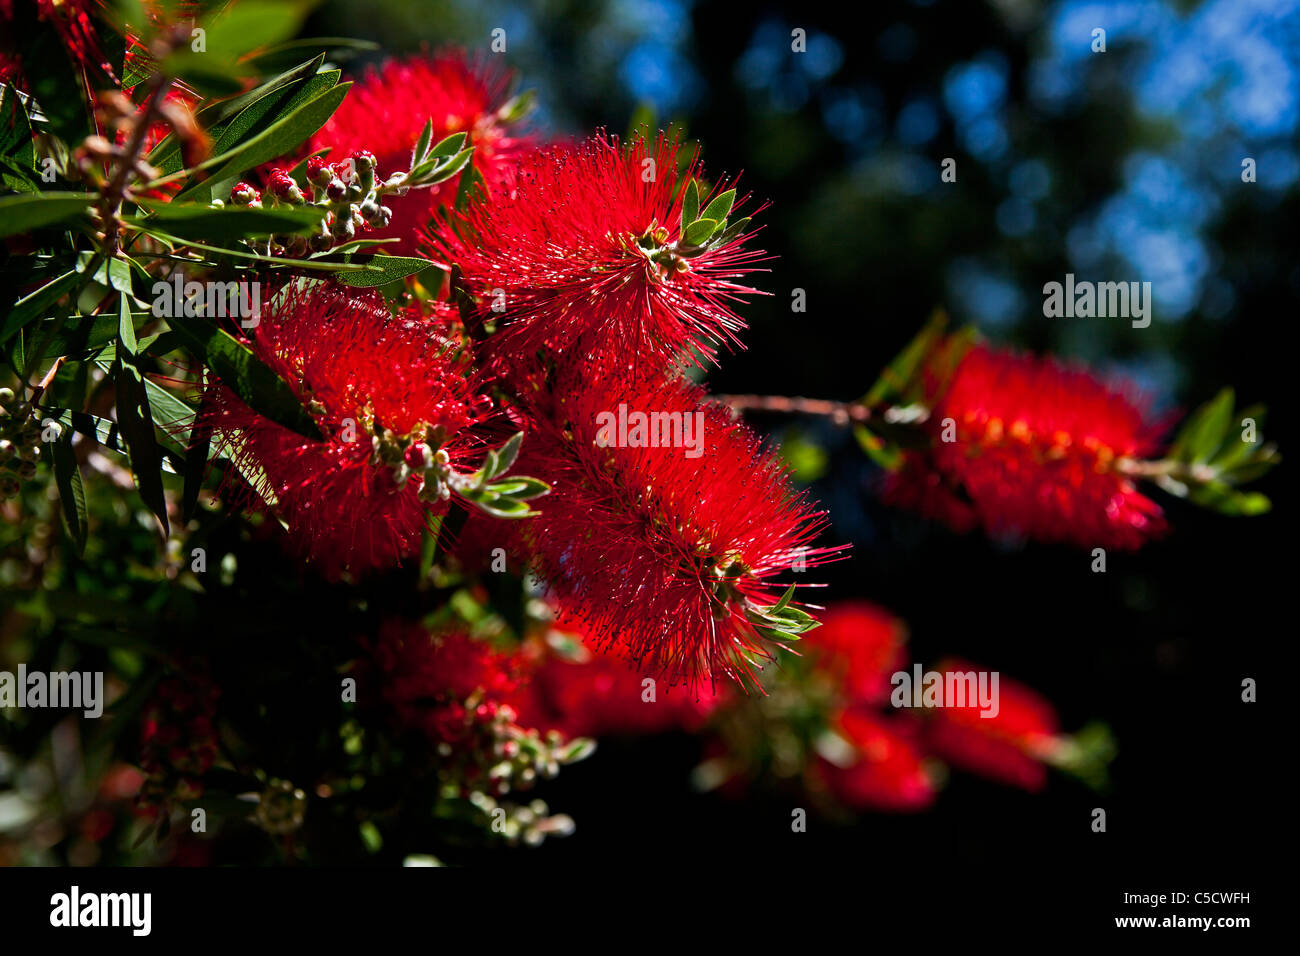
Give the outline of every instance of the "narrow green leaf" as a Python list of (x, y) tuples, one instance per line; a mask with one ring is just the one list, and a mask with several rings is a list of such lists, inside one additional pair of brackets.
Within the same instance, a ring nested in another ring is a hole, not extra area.
[(296, 35), (311, 9), (316, 4), (299, 0), (240, 0), (227, 6), (210, 20), (205, 21), (207, 55), (229, 60), (235, 60), (253, 51), (288, 39)]
[(263, 237), (279, 233), (302, 233), (318, 228), (327, 211), (322, 207), (308, 204), (298, 207), (279, 206), (271, 208), (262, 208), (231, 206), (215, 207), (201, 203), (141, 203), (141, 207), (151, 214), (146, 218), (126, 217), (127, 221), (149, 227), (155, 226), (178, 238), (198, 238), (221, 242), (250, 237)]
[(78, 554), (83, 554), (87, 538), (88, 523), (86, 503), (83, 482), (71, 443), (73, 431), (66, 428), (53, 445), (53, 464), (65, 525), (76, 546)]
[(725, 245), (733, 241), (743, 233), (752, 220), (751, 217), (745, 217), (725, 227), (722, 231), (717, 243), (719, 245)]
[(0, 198), (0, 237), (25, 233), (33, 230), (66, 223), (86, 217), (93, 203), (93, 197), (87, 194), (73, 193), (44, 193), (24, 193)]
[(919, 373), (929, 355), (941, 343), (947, 324), (947, 316), (941, 311), (936, 311), (917, 334), (889, 364), (860, 403), (869, 407), (901, 401), (908, 395), (919, 378)]
[(1200, 463), (1208, 462), (1221, 448), (1233, 421), (1234, 394), (1232, 388), (1224, 388), (1212, 399), (1196, 410), (1180, 430), (1170, 451), (1170, 456), (1179, 460)]
[(524, 437), (524, 432), (517, 432), (497, 451), (498, 461), (498, 470), (488, 477), (492, 478), (504, 473), (513, 466), (519, 455)]
[(0, 342), (6, 342), (10, 336), (38, 317), (43, 315), (61, 298), (79, 287), (81, 277), (75, 270), (60, 275), (16, 302), (0, 326)]
[(683, 233), (683, 240), (687, 245), (694, 246), (700, 245), (707, 241), (718, 224), (717, 220), (706, 218), (699, 218), (686, 227)]
[(130, 296), (124, 292), (119, 294), (120, 299), (119, 304), (118, 342), (121, 349), (133, 357), (137, 351), (137, 344), (132, 314), (130, 308)]
[(432, 175), (424, 174), (412, 179), (418, 179), (419, 185), (430, 185), (446, 181), (461, 172), (471, 161), (474, 150), (471, 146), (447, 160), (438, 164)]
[(253, 410), (305, 437), (320, 441), (322, 436), (315, 423), (290, 385), (259, 360), (253, 352), (228, 333), (209, 322), (198, 318), (177, 316), (166, 320), (195, 354), (205, 364)]
[(159, 520), (164, 538), (169, 535), (169, 524), (161, 475), (161, 453), (156, 440), (148, 396), (140, 372), (132, 365), (123, 363), (119, 360), (114, 366), (116, 391), (116, 415), (119, 427), (127, 446), (131, 468), (139, 492), (144, 503)]
[(506, 125), (514, 124), (524, 119), (535, 108), (537, 100), (536, 90), (530, 89), (521, 92), (510, 99), (497, 111), (497, 120)]
[(340, 283), (356, 287), (371, 287), (384, 285), (388, 283), (417, 273), (433, 264), (428, 260), (415, 257), (401, 257), (376, 254), (367, 255), (344, 256), (346, 262), (353, 264), (363, 264), (366, 270), (341, 273), (337, 278)]
[(427, 158), (432, 136), (432, 121), (430, 117), (426, 122), (412, 152), (411, 169), (415, 168)]
[(323, 125), (339, 106), (351, 88), (351, 83), (341, 83), (305, 103), (255, 136), (242, 142), (228, 153), (208, 160), (195, 169), (209, 168), (220, 162), (220, 168), (209, 180), (194, 183), (182, 190), (175, 199), (210, 200), (213, 196), (213, 183), (229, 182), (249, 169), (292, 152)]
[(683, 229), (699, 218), (699, 197), (697, 181), (693, 177), (686, 185), (683, 200), (681, 223)]
[(717, 196), (710, 202), (701, 215), (700, 219), (711, 219), (717, 222), (722, 222), (728, 218), (736, 197), (736, 189), (731, 189)]

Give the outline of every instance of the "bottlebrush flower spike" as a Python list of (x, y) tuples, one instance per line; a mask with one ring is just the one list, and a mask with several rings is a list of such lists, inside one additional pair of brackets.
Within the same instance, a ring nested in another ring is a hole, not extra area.
[(595, 746), (585, 739), (568, 739), (556, 730), (543, 732), (526, 724), (509, 701), (531, 675), (532, 663), (520, 652), (500, 652), (483, 641), (458, 632), (432, 634), (417, 622), (386, 619), (375, 638), (365, 642), (371, 653), (364, 666), (376, 684), (374, 697), (382, 696), (399, 727), (420, 730), (438, 749), (437, 771), (443, 782), (465, 797), (476, 789), (495, 796), (530, 787), (538, 777), (555, 777), (560, 766), (586, 758)]
[(324, 440), (310, 440), (256, 413), (224, 385), (215, 380), (207, 387), (201, 425), (211, 429), (226, 454), (252, 483), (259, 500), (287, 525), (289, 536), (299, 554), (331, 578), (393, 565), (417, 552), (428, 514), (446, 513), (449, 489), (438, 474), (465, 462), (480, 445), (470, 429), (479, 419), (481, 404), (461, 356), (445, 347), (428, 321), (392, 316), (380, 296), (326, 287), (304, 292), (286, 291), (264, 310), (250, 348), (291, 386), (318, 423)]
[(1123, 393), (1109, 389), (1085, 371), (1067, 368), (1050, 359), (1025, 356), (981, 346), (971, 348), (957, 366), (948, 385), (932, 402), (928, 425), (933, 442), (925, 453), (913, 452), (885, 488), (885, 499), (946, 521), (960, 531), (978, 521), (991, 535), (1016, 534), (1040, 541), (1133, 550), (1167, 529), (1160, 507), (1137, 490), (1122, 466), (1154, 451), (1156, 431), (1144, 421), (1141, 409)]
[(742, 247), (749, 218), (730, 221), (736, 190), (719, 188), (709, 202), (699, 194), (694, 157), (683, 174), (678, 172), (679, 143), (661, 134), (652, 144), (641, 138), (626, 147), (600, 134), (576, 146), (545, 148), (520, 164), (513, 188), (494, 192), (491, 202), (470, 207), (463, 220), (441, 223), (428, 237), (432, 256), (461, 269), (466, 290), (478, 300), (483, 318), (497, 321), (501, 328), (490, 340), (494, 356), (527, 361), (543, 346), (603, 365), (643, 364), (658, 370), (692, 348), (712, 359), (716, 341), (734, 342), (744, 323), (729, 305), (751, 289), (738, 283), (762, 254)]
[[(1042, 790), (1047, 778), (1046, 764), (1063, 748), (1057, 716), (1051, 704), (1029, 688), (1002, 677), (999, 682), (998, 713), (991, 717), (983, 715), (977, 700), (966, 706), (935, 708), (928, 724), (927, 742), (936, 754), (955, 766), (1031, 791)], [(935, 668), (939, 674), (974, 672), (978, 668), (960, 661), (947, 661)]]
[[(529, 138), (510, 133), (506, 98), (513, 76), (483, 61), (471, 62), (461, 51), (445, 51), (391, 60), (361, 78), (331, 118), (311, 139), (308, 153), (329, 147), (334, 160), (365, 150), (372, 152), (384, 176), (409, 169), (413, 149), (428, 122), (432, 125), (432, 144), (456, 133), (468, 133), (466, 145), (474, 147), (473, 165), (490, 188), (505, 183), (518, 159), (533, 146)], [(414, 236), (439, 206), (447, 205), (456, 194), (459, 176), (432, 187), (384, 199), (394, 213), (387, 227), (374, 230), (367, 238), (398, 238), (402, 241), (384, 249), (399, 255), (415, 253)]]
[(852, 747), (852, 753), (843, 766), (824, 757), (817, 757), (814, 774), (838, 801), (848, 807), (900, 812), (921, 810), (933, 803), (938, 789), (922, 763), (922, 755), (903, 721), (887, 719), (869, 711), (855, 708), (843, 712), (834, 721), (837, 730)]
[(831, 677), (838, 693), (852, 704), (879, 704), (889, 697), (891, 676), (906, 663), (906, 628), (899, 619), (883, 609), (866, 601), (848, 600), (829, 605), (820, 615), (821, 626), (809, 636), (804, 653), (815, 669)]
[[(520, 694), (510, 700), (522, 715), (521, 719), (533, 726), (556, 729), (569, 736), (643, 735), (678, 730), (697, 731), (712, 711), (727, 699), (727, 688), (693, 694), (683, 690), (656, 689), (651, 697), (644, 682), (647, 676), (609, 648), (587, 647), (592, 641), (553, 631), (540, 652), (534, 675)], [(551, 641), (565, 646), (563, 654), (551, 646)]]
[[(551, 587), (565, 617), (579, 620), (598, 647), (611, 646), (669, 683), (703, 684), (725, 677), (751, 687), (756, 670), (780, 646), (817, 624), (811, 617), (788, 602), (794, 587), (775, 581), (781, 573), (818, 564), (838, 549), (809, 548), (825, 518), (791, 488), (781, 461), (719, 406), (701, 404), (702, 390), (682, 382), (662, 381), (626, 386), (599, 380), (584, 387), (572, 382), (555, 389), (556, 405), (550, 421), (533, 423), (521, 467), (544, 478), (554, 489), (540, 514), (521, 527), (539, 572)], [(621, 416), (648, 427), (618, 425)]]

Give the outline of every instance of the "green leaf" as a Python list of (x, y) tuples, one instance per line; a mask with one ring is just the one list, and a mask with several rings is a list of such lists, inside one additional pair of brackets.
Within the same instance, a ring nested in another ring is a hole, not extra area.
[(132, 287), (130, 263), (126, 259), (116, 258), (105, 260), (101, 253), (81, 252), (75, 267), (77, 272), (84, 274), (89, 272), (91, 280), (112, 290), (129, 294), (132, 292)]
[(65, 428), (57, 441), (53, 443), (53, 464), (65, 525), (76, 546), (78, 554), (83, 554), (87, 538), (88, 520), (83, 482), (71, 443), (73, 431)]
[(413, 169), (426, 159), (431, 141), (432, 135), (432, 118), (426, 120), (426, 123), (418, 139), (412, 152), (411, 169)]
[(177, 316), (166, 320), (201, 361), (205, 364), (253, 410), (307, 438), (321, 441), (322, 435), (293, 389), (273, 371), (260, 361), (252, 351), (228, 333), (203, 319)]
[(502, 498), (510, 498), (521, 501), (528, 500), (548, 494), (551, 489), (547, 483), (539, 479), (527, 476), (516, 476), (488, 485), (485, 490)]
[(165, 433), (183, 442), (189, 440), (196, 413), (194, 409), (171, 392), (150, 379), (145, 378), (145, 388), (149, 395), (153, 422)]
[[(239, 141), (260, 131), (281, 116), (293, 97), (311, 77), (316, 75), (325, 58), (323, 53), (271, 79), (250, 91), (200, 110), (194, 118), (214, 140), (214, 150), (226, 151)], [(172, 132), (153, 148), (147, 158), (150, 164), (167, 173), (174, 173), (182, 168), (180, 142)], [(231, 138), (222, 143), (223, 136), (233, 129)]]
[(26, 110), (16, 90), (10, 84), (0, 85), (0, 160), (4, 161), (0, 169), (0, 183), (10, 189), (26, 192), (38, 190), (33, 132)]
[(535, 108), (537, 99), (536, 90), (530, 89), (516, 95), (506, 102), (497, 112), (497, 118), (500, 123), (507, 125), (513, 124), (522, 120)]
[(214, 158), (231, 153), (236, 147), (264, 132), (282, 117), (336, 87), (341, 75), (340, 70), (331, 70), (296, 79), (285, 85), (272, 90), (249, 105), (231, 120), (215, 130), (210, 131), (215, 140), (212, 151)]
[(687, 184), (684, 192), (681, 222), (683, 228), (694, 222), (699, 216), (699, 197), (697, 181), (693, 177)]
[(134, 366), (119, 360), (113, 366), (116, 389), (116, 416), (119, 427), (128, 449), (130, 464), (141, 498), (160, 522), (164, 538), (169, 535), (169, 524), (161, 475), (161, 454), (155, 436), (148, 396), (142, 376)]
[(489, 499), (472, 501), (479, 509), (492, 516), (511, 519), (527, 517), (534, 514), (527, 504), (511, 498), (494, 497)]
[(305, 37), (274, 45), (253, 56), (250, 61), (261, 73), (283, 68), (292, 64), (305, 52), (325, 51), (332, 63), (343, 63), (360, 53), (380, 50), (382, 46), (372, 41), (343, 37)]
[(1190, 486), (1187, 496), (1189, 500), (1199, 505), (1210, 508), (1221, 514), (1231, 516), (1253, 516), (1268, 512), (1271, 508), (1271, 503), (1268, 497), (1258, 492), (1243, 492), (1219, 481), (1212, 481), (1204, 484)]
[(119, 293), (119, 317), (117, 341), (121, 351), (132, 357), (137, 353), (137, 345), (133, 320), (130, 308), (130, 296), (126, 293)]
[(701, 245), (709, 239), (718, 224), (717, 220), (706, 218), (699, 218), (686, 227), (682, 237), (685, 244), (692, 246)]
[(94, 200), (89, 194), (62, 192), (58, 193), (25, 193), (0, 198), (0, 237), (25, 233), (38, 229), (71, 222), (87, 216)]
[(723, 230), (717, 241), (717, 245), (725, 245), (733, 241), (743, 233), (752, 220), (752, 217), (746, 217), (732, 223)]
[(188, 48), (184, 48), (171, 54), (159, 65), (159, 69), (169, 76), (175, 77), (205, 96), (219, 97), (239, 93), (244, 89), (244, 79), (253, 75), (252, 67), (202, 52), (196, 52)]
[(903, 450), (898, 445), (879, 436), (861, 424), (853, 426), (853, 434), (861, 449), (879, 466), (888, 471), (896, 471), (903, 463)]
[(1198, 463), (1207, 463), (1220, 450), (1233, 422), (1234, 394), (1232, 388), (1224, 388), (1212, 399), (1196, 410), (1188, 419), (1180, 430), (1169, 452), (1169, 457), (1177, 460)]
[(240, 0), (227, 6), (217, 15), (204, 23), (206, 34), (206, 55), (226, 60), (236, 60), (253, 51), (288, 39), (297, 34), (310, 10), (316, 4), (299, 0)]
[(228, 153), (208, 160), (195, 169), (206, 168), (221, 162), (219, 170), (208, 180), (193, 183), (181, 192), (175, 199), (210, 200), (213, 196), (213, 185), (231, 181), (249, 169), (293, 152), (298, 146), (316, 132), (333, 114), (351, 87), (351, 82), (335, 86), (300, 106), (258, 134), (242, 142)]
[(63, 296), (78, 289), (81, 282), (81, 276), (74, 270), (57, 277), (16, 302), (0, 326), (0, 342), (7, 342), (9, 337), (39, 316), (43, 315)]
[(429, 158), (411, 171), (408, 180), (413, 187), (433, 185), (452, 178), (467, 166), (472, 158), (474, 150), (472, 146), (449, 158)]
[(719, 195), (712, 200), (701, 215), (700, 219), (711, 219), (719, 223), (725, 221), (729, 215), (736, 197), (736, 189), (731, 189)]
[(147, 218), (126, 217), (130, 222), (148, 227), (157, 226), (169, 234), (181, 238), (198, 238), (216, 241), (234, 241), (242, 238), (306, 232), (317, 228), (327, 213), (325, 208), (308, 204), (296, 207), (280, 206), (269, 208), (238, 206), (213, 207), (202, 203), (142, 203), (141, 207), (152, 214)]
[(384, 285), (390, 282), (415, 274), (432, 265), (430, 261), (423, 258), (390, 256), (378, 254), (345, 255), (344, 260), (351, 264), (363, 264), (366, 270), (341, 273), (337, 278), (341, 283), (356, 287), (371, 287)]
[(518, 432), (496, 451), (497, 457), (497, 470), (493, 473), (486, 476), (490, 479), (505, 473), (514, 464), (518, 457), (524, 437), (524, 432)]
[(860, 403), (872, 408), (886, 404), (895, 404), (909, 400), (919, 386), (921, 370), (934, 351), (943, 343), (948, 317), (940, 310), (936, 310), (920, 331), (888, 365)]

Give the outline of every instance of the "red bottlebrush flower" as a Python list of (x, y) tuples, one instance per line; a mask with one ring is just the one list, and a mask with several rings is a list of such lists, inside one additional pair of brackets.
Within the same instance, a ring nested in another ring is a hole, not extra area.
[[(339, 108), (310, 141), (309, 153), (328, 147), (336, 160), (366, 149), (375, 155), (380, 173), (385, 178), (410, 167), (411, 153), (427, 122), (432, 122), (432, 143), (459, 132), (468, 133), (467, 146), (474, 146), (473, 165), (491, 187), (504, 182), (519, 157), (532, 146), (528, 139), (512, 135), (497, 113), (505, 102), (512, 76), (482, 61), (472, 62), (458, 50), (394, 59), (370, 71), (355, 84)], [(401, 238), (384, 250), (398, 254), (414, 254), (414, 236), (438, 207), (448, 204), (455, 197), (459, 177), (426, 189), (384, 198), (394, 216), (387, 227), (375, 230), (370, 238)]]
[(779, 627), (763, 625), (762, 611), (778, 604), (786, 587), (774, 579), (794, 567), (813, 567), (835, 550), (808, 547), (825, 519), (791, 489), (785, 467), (748, 430), (715, 405), (702, 405), (703, 391), (683, 382), (663, 381), (623, 389), (599, 379), (588, 386), (556, 387), (557, 406), (550, 421), (532, 422), (519, 468), (548, 482), (553, 491), (523, 529), (537, 569), (550, 586), (562, 612), (560, 625), (575, 619), (598, 647), (616, 646), (622, 654), (671, 684), (685, 681), (694, 685), (724, 677), (750, 684), (755, 671), (785, 639)]
[(726, 696), (724, 687), (715, 692), (703, 687), (697, 695), (683, 688), (660, 688), (644, 684), (647, 677), (609, 649), (591, 648), (579, 643), (574, 654), (564, 655), (550, 653), (542, 660), (517, 708), (526, 722), (559, 730), (568, 736), (642, 735), (677, 730), (695, 731)]
[[(96, 70), (115, 83), (116, 76), (104, 53), (91, 17), (91, 11), (104, 8), (100, 0), (36, 0), (29, 6), (34, 6), (37, 19), (53, 26), (74, 65), (83, 71)], [(19, 55), (0, 51), (0, 82), (15, 83), (22, 81), (22, 65)], [(21, 23), (15, 13), (13, 0), (0, 0), (0, 24), (7, 26), (5, 32), (16, 38), (28, 29), (27, 24)]]
[(922, 763), (921, 752), (910, 737), (904, 724), (896, 720), (890, 721), (866, 710), (850, 709), (839, 715), (835, 722), (836, 728), (854, 749), (854, 760), (847, 766), (840, 766), (822, 757), (817, 758), (815, 774), (838, 801), (851, 808), (891, 811), (913, 811), (926, 808), (933, 803), (937, 789)]
[(533, 665), (521, 652), (499, 652), (484, 642), (460, 633), (431, 634), (419, 623), (389, 620), (383, 624), (376, 639), (369, 643), (374, 669), (384, 699), (393, 711), (398, 727), (421, 731), (437, 747), (436, 771), (443, 782), (467, 797), (476, 789), (500, 796), (512, 789), (528, 787), (540, 775), (555, 776), (561, 764), (580, 759), (592, 750), (589, 741), (567, 741), (558, 730), (541, 731), (524, 725), (511, 702), (519, 699)]
[(1056, 362), (976, 346), (961, 360), (945, 390), (933, 401), (929, 425), (934, 438), (930, 450), (892, 476), (885, 494), (886, 500), (918, 508), (961, 529), (977, 519), (990, 534), (1015, 534), (1041, 541), (1132, 550), (1164, 532), (1166, 525), (1159, 507), (1140, 492), (1121, 464), (1153, 451), (1155, 434), (1137, 405), (1121, 392), (1110, 390), (1085, 371), (1066, 368)]
[[(314, 417), (324, 439), (310, 440), (256, 413), (218, 381), (209, 386), (203, 424), (212, 429), (227, 455), (253, 483), (261, 504), (283, 519), (295, 549), (330, 578), (391, 566), (417, 552), (427, 514), (445, 513), (448, 506), (425, 469), (430, 460), (445, 453), (449, 464), (463, 463), (478, 441), (467, 429), (477, 421), (476, 395), (461, 356), (448, 349), (429, 321), (393, 316), (379, 296), (323, 287), (302, 294), (288, 291), (264, 308), (251, 348), (290, 385)], [(422, 459), (412, 468), (407, 452), (414, 446)]]
[[(977, 700), (963, 707), (934, 708), (928, 724), (927, 743), (934, 753), (953, 765), (1032, 792), (1042, 790), (1048, 774), (1043, 761), (1058, 745), (1059, 724), (1052, 705), (1027, 687), (1000, 677), (998, 692), (998, 710), (995, 716), (983, 717)], [(947, 661), (935, 668), (940, 673), (975, 671), (974, 666), (958, 661)]]
[(881, 703), (889, 697), (891, 675), (905, 664), (906, 633), (902, 622), (884, 610), (865, 601), (842, 601), (828, 607), (820, 614), (821, 626), (809, 635), (802, 650), (816, 669), (832, 676), (851, 704)]
[[(494, 356), (528, 361), (541, 346), (569, 353), (577, 362), (589, 354), (607, 364), (623, 367), (644, 362), (658, 370), (693, 347), (711, 359), (715, 341), (733, 341), (744, 324), (728, 305), (752, 290), (738, 283), (761, 253), (742, 249), (743, 234), (697, 246), (686, 243), (681, 225), (685, 187), (696, 171), (694, 158), (685, 172), (678, 173), (678, 143), (661, 135), (653, 145), (639, 139), (628, 147), (599, 135), (576, 147), (557, 147), (539, 151), (521, 164), (512, 190), (497, 190), (492, 202), (471, 208), (463, 221), (446, 224), (429, 236), (433, 256), (461, 268), (467, 290), (480, 299), (483, 315), (502, 326), (490, 340)], [(706, 208), (709, 197), (700, 197), (699, 205)]]
[[(458, 739), (463, 728), (453, 728), (446, 718), (454, 710), (457, 720), (465, 715), (464, 706), (474, 698), (496, 702), (502, 701), (518, 689), (523, 672), (522, 661), (515, 656), (495, 651), (486, 643), (458, 633), (434, 635), (417, 623), (390, 620), (383, 624), (372, 650), (374, 662), (383, 678), (382, 693), (403, 723), (420, 726), (439, 739), (448, 739), (449, 727)], [(494, 714), (499, 704), (495, 702), (492, 707)]]

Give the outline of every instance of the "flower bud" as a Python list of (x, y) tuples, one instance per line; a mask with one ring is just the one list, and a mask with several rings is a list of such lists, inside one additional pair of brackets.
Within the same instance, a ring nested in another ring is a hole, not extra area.
[(308, 159), (306, 167), (307, 180), (314, 185), (320, 187), (328, 186), (334, 178), (334, 174), (329, 164), (317, 155)]
[(248, 206), (259, 201), (261, 197), (260, 192), (249, 183), (242, 181), (236, 184), (232, 189), (230, 197), (232, 204), (239, 206)]
[(304, 199), (301, 190), (288, 173), (278, 169), (271, 174), (268, 188), (273, 196), (280, 201), (292, 204), (302, 203)]

